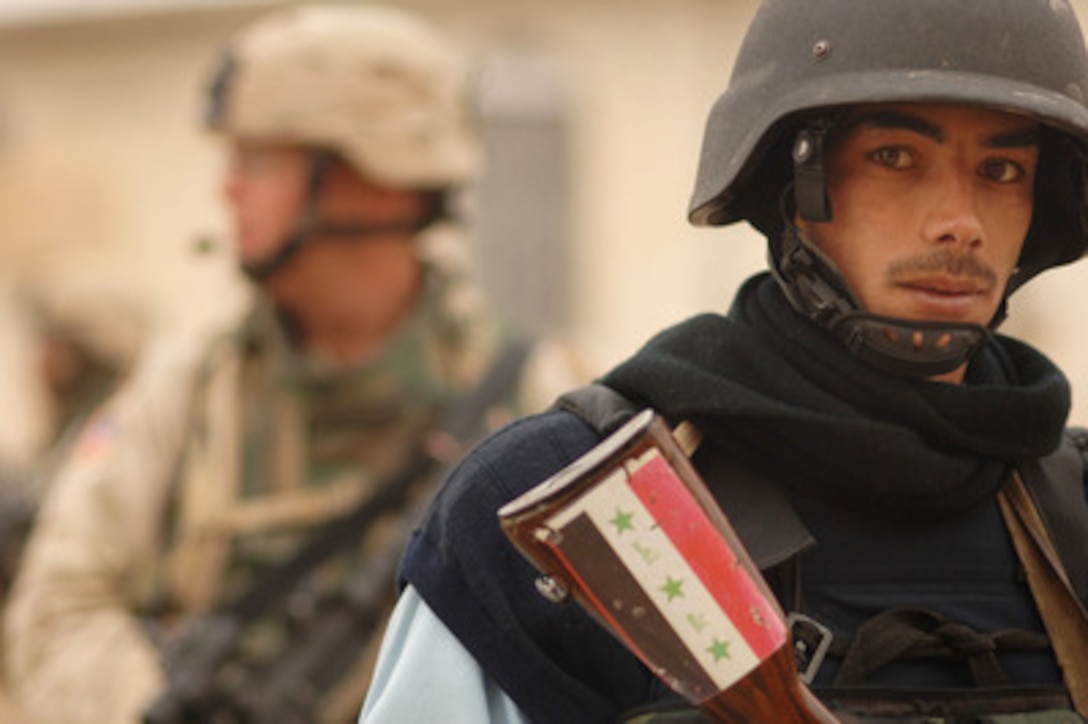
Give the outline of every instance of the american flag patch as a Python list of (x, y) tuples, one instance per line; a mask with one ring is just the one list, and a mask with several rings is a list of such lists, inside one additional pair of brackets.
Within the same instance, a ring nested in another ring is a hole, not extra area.
[(120, 426), (113, 418), (103, 415), (91, 418), (80, 433), (73, 453), (76, 458), (85, 461), (95, 460), (104, 457), (112, 447), (119, 434)]

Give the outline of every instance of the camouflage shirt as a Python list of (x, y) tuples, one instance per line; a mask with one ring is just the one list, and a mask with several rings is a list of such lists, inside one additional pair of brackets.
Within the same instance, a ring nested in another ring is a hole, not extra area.
[[(70, 459), (56, 477), (34, 534), (5, 620), (9, 677), (27, 711), (45, 721), (135, 721), (166, 683), (160, 644), (180, 640), (196, 615), (234, 599), (262, 574), (286, 560), (325, 522), (356, 507), (388, 479), (442, 410), (485, 376), (508, 334), (484, 301), (463, 279), (431, 264), (420, 302), (376, 358), (354, 369), (338, 369), (301, 351), (288, 323), (267, 306), (258, 306), (238, 329), (205, 349), (147, 355), (124, 387), (90, 423)], [(378, 557), (394, 555), (432, 488), (424, 485), (320, 567), (288, 596), (287, 607), (302, 618), (284, 619), (279, 601), (269, 607), (274, 615), (252, 622), (236, 660), (243, 664), (272, 661), (284, 649), (290, 658), (311, 614)], [(588, 376), (557, 344), (536, 343), (501, 417), (489, 416), (489, 423), (534, 410)], [(378, 625), (358, 638), (357, 669), (312, 712), (311, 721), (342, 720), (357, 716), (385, 613), (395, 593), (388, 573)]]

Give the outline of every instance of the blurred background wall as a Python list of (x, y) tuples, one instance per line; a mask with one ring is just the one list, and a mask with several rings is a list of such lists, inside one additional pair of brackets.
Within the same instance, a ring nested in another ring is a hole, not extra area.
[[(764, 265), (764, 242), (748, 228), (696, 230), (684, 219), (706, 111), (724, 85), (755, 0), (397, 0), (398, 4), (424, 11), (462, 42), (475, 66), (477, 104), (492, 156), (488, 173), (471, 202), (477, 221), (474, 237), (485, 283), (510, 312), (532, 329), (558, 330), (574, 339), (600, 368), (629, 355), (651, 332), (700, 310), (723, 310), (740, 280)], [(182, 333), (211, 328), (244, 298), (244, 288), (233, 275), (218, 192), (220, 147), (200, 129), (205, 84), (221, 42), (236, 27), (279, 3), (182, 0), (0, 0), (0, 349), (9, 370), (20, 368), (20, 311), (62, 318), (124, 355), (150, 330)], [(1048, 273), (1014, 298), (1008, 330), (1038, 343), (1068, 370), (1075, 389), (1074, 419), (1088, 422), (1088, 345), (1078, 313), (1088, 300), (1088, 265)], [(0, 402), (33, 428), (33, 388), (9, 371), (0, 376)], [(1088, 0), (1074, 0), (1083, 18), (1088, 16)]]

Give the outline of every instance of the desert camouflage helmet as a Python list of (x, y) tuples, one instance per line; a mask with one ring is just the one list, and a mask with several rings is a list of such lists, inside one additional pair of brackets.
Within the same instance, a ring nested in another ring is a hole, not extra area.
[(1088, 144), (1088, 59), (1079, 23), (1067, 0), (764, 0), (753, 20), (736, 61), (730, 83), (709, 114), (689, 218), (696, 225), (724, 225), (746, 218), (766, 232), (782, 221), (773, 196), (789, 181), (793, 135), (804, 119), (822, 110), (857, 104), (887, 102), (944, 102), (974, 105), (1029, 116), (1055, 131), (1060, 142), (1041, 163), (1035, 216), (1011, 290), (1045, 268), (1075, 260), (1084, 253), (1087, 240), (1083, 150)]
[(476, 176), (480, 153), (467, 110), (463, 60), (445, 38), (417, 17), (392, 7), (356, 6), (301, 6), (275, 12), (241, 32), (232, 40), (212, 87), (207, 121), (212, 129), (231, 136), (298, 143), (335, 150), (366, 176), (391, 185), (407, 187), (446, 187), (464, 184)]

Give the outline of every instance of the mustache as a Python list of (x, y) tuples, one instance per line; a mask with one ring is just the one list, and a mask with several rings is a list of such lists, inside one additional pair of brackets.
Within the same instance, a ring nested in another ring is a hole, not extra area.
[(937, 249), (925, 254), (894, 262), (888, 267), (887, 276), (892, 281), (904, 281), (917, 274), (942, 273), (956, 277), (973, 279), (989, 286), (995, 286), (999, 280), (997, 272), (989, 265), (971, 254), (958, 253), (945, 249)]

